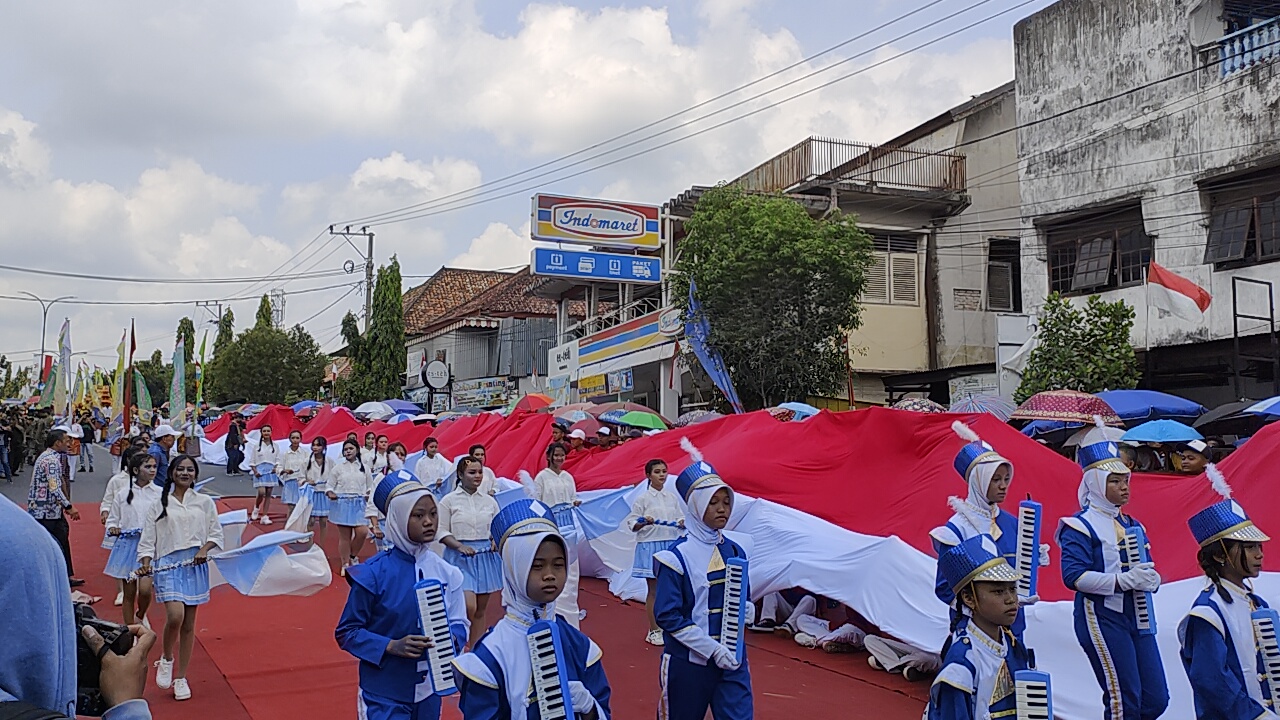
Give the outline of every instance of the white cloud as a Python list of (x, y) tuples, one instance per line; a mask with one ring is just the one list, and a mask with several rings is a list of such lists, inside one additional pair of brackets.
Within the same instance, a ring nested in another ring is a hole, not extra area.
[(448, 261), (447, 266), (454, 267), (486, 270), (509, 269), (528, 264), (535, 244), (529, 237), (529, 227), (526, 223), (518, 233), (505, 223), (490, 223), (479, 236), (471, 240), (466, 250)]

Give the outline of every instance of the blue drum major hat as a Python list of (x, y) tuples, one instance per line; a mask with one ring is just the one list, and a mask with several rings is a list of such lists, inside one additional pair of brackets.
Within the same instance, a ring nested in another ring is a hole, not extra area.
[(1206, 467), (1206, 474), (1214, 489), (1223, 499), (1194, 515), (1188, 521), (1189, 528), (1201, 548), (1220, 540), (1229, 539), (1244, 542), (1264, 542), (1269, 540), (1268, 536), (1255, 526), (1239, 503), (1231, 498), (1231, 489), (1217, 465), (1211, 464)]
[(491, 522), (491, 535), (500, 552), (509, 537), (545, 533), (561, 534), (550, 508), (542, 502), (528, 498), (520, 498), (502, 508)]
[(1102, 470), (1108, 473), (1123, 474), (1130, 474), (1130, 470), (1119, 457), (1119, 447), (1116, 442), (1107, 441), (1095, 443), (1079, 448), (1077, 452), (1077, 461), (1084, 471), (1096, 469)]
[(974, 430), (962, 421), (958, 420), (952, 423), (953, 432), (967, 443), (958, 453), (954, 463), (955, 469), (962, 479), (967, 480), (974, 467), (980, 464), (990, 462), (997, 462), (1010, 463), (1007, 459), (1003, 457), (989, 444), (981, 440)]
[(692, 461), (690, 465), (680, 472), (676, 480), (676, 488), (682, 499), (687, 503), (692, 492), (700, 488), (718, 486), (728, 487), (715, 470), (709, 463), (705, 462), (700, 451), (685, 437), (681, 437), (680, 446), (688, 453)]
[(977, 535), (954, 546), (942, 554), (939, 559), (939, 569), (954, 593), (958, 595), (963, 588), (976, 581), (995, 582), (1016, 582), (1020, 575), (998, 551), (992, 539), (986, 535)]
[(413, 473), (403, 469), (389, 474), (378, 484), (373, 494), (373, 503), (380, 513), (385, 517), (391, 499), (410, 491), (419, 490), (427, 491), (427, 489)]

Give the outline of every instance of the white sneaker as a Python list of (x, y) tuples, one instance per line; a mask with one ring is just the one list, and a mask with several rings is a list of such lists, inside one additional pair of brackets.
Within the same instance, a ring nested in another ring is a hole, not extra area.
[(152, 629), (148, 619), (145, 615), (137, 616), (140, 625), (150, 630)]
[(260, 520), (260, 524), (264, 526), (268, 526), (273, 524), (272, 520), (267, 516), (263, 515)]
[(250, 519), (254, 521), (258, 520), (260, 515), (259, 508), (255, 507), (252, 512)]
[(173, 682), (172, 674), (173, 670), (173, 659), (166, 660), (163, 657), (154, 663), (157, 668), (156, 681), (157, 687), (161, 689), (168, 689), (172, 686)]
[(118, 607), (123, 605), (123, 591), (120, 591), (115, 598), (114, 605)]
[(174, 700), (181, 701), (191, 699), (192, 694), (187, 681), (185, 678), (178, 678), (173, 680)]
[(648, 633), (645, 639), (647, 643), (656, 646), (663, 646), (664, 644), (663, 634), (661, 630), (653, 630)]
[(816, 637), (808, 633), (802, 632), (798, 632), (792, 637), (797, 644), (807, 648), (814, 648), (817, 644)]

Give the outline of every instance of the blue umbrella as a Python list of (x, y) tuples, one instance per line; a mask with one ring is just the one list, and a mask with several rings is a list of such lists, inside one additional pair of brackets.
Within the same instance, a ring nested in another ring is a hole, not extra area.
[(615, 424), (619, 424), (622, 417), (626, 415), (628, 411), (626, 410), (618, 409), (616, 410), (611, 410), (601, 414), (597, 419), (600, 421)]
[(296, 413), (297, 413), (307, 409), (318, 407), (323, 405), (323, 403), (310, 400), (305, 400), (294, 404), (290, 408)]
[(384, 403), (398, 413), (410, 413), (414, 415), (420, 414), (424, 411), (419, 406), (409, 401), (397, 399), (383, 401)]
[(1028, 423), (1021, 430), (1022, 434), (1034, 438), (1075, 429), (1082, 427), (1081, 423), (1070, 423), (1061, 421), (1041, 420), (1036, 420)]
[(1013, 404), (997, 396), (980, 395), (968, 395), (963, 399), (951, 405), (948, 411), (956, 413), (982, 413), (992, 415), (1006, 423), (1016, 408)]
[(795, 420), (801, 420), (816, 415), (820, 412), (818, 408), (805, 403), (797, 402), (787, 402), (779, 405), (779, 407), (793, 411), (796, 415)]
[(412, 422), (416, 415), (402, 412), (403, 413), (398, 413), (386, 421), (389, 424), (397, 424), (401, 422), (408, 421)]
[(1127, 422), (1163, 419), (1184, 419), (1189, 421), (1199, 417), (1207, 411), (1201, 404), (1172, 395), (1152, 390), (1115, 390), (1099, 392), (1097, 396), (1109, 404), (1121, 418)]
[(1193, 428), (1174, 420), (1163, 419), (1146, 422), (1126, 432), (1122, 437), (1122, 441), (1161, 443), (1177, 443), (1203, 439), (1202, 435)]
[(1280, 416), (1280, 395), (1255, 403), (1244, 410), (1245, 413), (1267, 416)]

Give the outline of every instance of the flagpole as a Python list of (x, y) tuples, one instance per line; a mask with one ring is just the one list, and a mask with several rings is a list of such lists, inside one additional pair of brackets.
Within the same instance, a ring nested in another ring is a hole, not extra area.
[(1153, 368), (1154, 364), (1153, 351), (1150, 340), (1151, 334), (1150, 303), (1150, 283), (1149, 279), (1150, 263), (1143, 270), (1144, 292), (1144, 325), (1145, 337), (1144, 341), (1145, 351), (1145, 378), (1149, 389), (1151, 385)]

